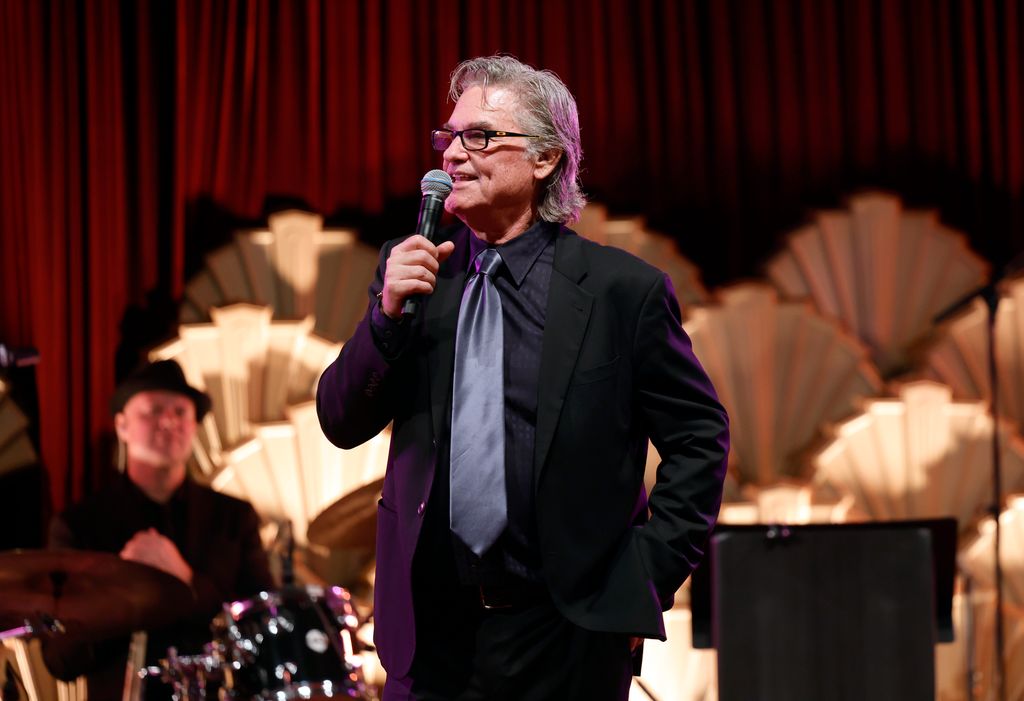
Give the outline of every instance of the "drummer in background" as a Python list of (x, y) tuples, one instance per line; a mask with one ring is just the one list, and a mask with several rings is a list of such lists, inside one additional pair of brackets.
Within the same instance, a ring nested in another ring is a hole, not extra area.
[[(70, 548), (117, 553), (123, 558), (161, 569), (186, 583), (191, 588), (195, 605), (182, 612), (177, 624), (149, 633), (146, 655), (147, 665), (167, 656), (167, 646), (175, 646), (180, 654), (197, 654), (211, 638), (210, 622), (224, 602), (240, 599), (275, 587), (259, 537), (258, 518), (250, 504), (201, 486), (188, 478), (186, 469), (198, 423), (211, 407), (210, 397), (187, 383), (179, 365), (171, 359), (143, 366), (117, 387), (111, 402), (117, 436), (125, 445), (127, 467), (123, 475), (101, 491), (71, 507), (53, 521), (50, 532), (50, 548)], [(51, 639), (44, 645), (44, 658), (53, 675), (67, 681), (85, 673), (88, 677), (90, 699), (121, 699), (129, 639), (98, 641), (88, 639), (88, 631), (72, 631)], [(169, 686), (157, 691), (151, 683), (146, 690), (147, 701), (169, 693)]]

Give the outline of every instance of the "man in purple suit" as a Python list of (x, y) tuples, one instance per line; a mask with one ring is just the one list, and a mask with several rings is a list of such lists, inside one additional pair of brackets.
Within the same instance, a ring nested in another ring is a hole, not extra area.
[[(444, 207), (462, 221), (433, 242), (416, 235), (384, 244), (366, 316), (318, 384), (317, 405), (323, 432), (342, 449), (360, 445), (393, 421), (391, 449), (378, 514), (375, 640), (388, 676), (384, 699), (626, 699), (643, 637), (665, 639), (662, 613), (697, 562), (719, 511), (728, 446), (727, 417), (683, 330), (674, 292), (666, 275), (620, 250), (586, 241), (564, 226), (576, 220), (585, 201), (577, 177), (582, 154), (575, 100), (558, 77), (502, 55), (463, 62), (450, 77), (454, 112), (430, 137), (454, 183)], [(656, 486), (647, 498), (643, 477), (649, 439), (662, 457)], [(408, 298), (422, 299), (418, 315), (402, 314)]]

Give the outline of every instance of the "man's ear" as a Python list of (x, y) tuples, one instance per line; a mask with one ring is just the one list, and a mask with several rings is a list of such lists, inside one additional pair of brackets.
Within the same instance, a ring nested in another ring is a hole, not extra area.
[(534, 176), (536, 180), (541, 181), (547, 178), (554, 170), (558, 164), (563, 154), (562, 150), (558, 149), (551, 149), (537, 155), (535, 165)]
[(114, 426), (118, 439), (122, 441), (126, 441), (125, 434), (127, 430), (127, 418), (124, 412), (118, 412), (114, 418)]

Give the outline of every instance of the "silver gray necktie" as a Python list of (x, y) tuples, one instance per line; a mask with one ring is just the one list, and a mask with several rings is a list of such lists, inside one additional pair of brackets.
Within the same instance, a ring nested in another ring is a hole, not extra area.
[(501, 301), (491, 278), (503, 262), (495, 249), (485, 249), (475, 258), (476, 271), (464, 290), (458, 318), (454, 372), (450, 475), (450, 523), (452, 531), (479, 557), (498, 539), (507, 524), (507, 504), (505, 484), (505, 436), (503, 358), (503, 322)]

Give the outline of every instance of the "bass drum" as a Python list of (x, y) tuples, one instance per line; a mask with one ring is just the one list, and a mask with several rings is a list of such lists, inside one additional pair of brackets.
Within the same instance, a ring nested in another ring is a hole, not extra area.
[(339, 586), (326, 589), (311, 586), (287, 588), (224, 605), (224, 609), (213, 621), (213, 653), (219, 660), (223, 678), (219, 695), (221, 699), (314, 700), (347, 698), (366, 699), (366, 688), (363, 680), (359, 644), (354, 634), (359, 622), (348, 592)]

